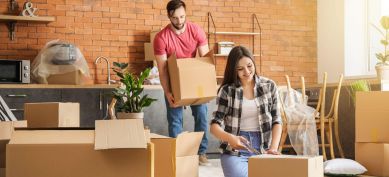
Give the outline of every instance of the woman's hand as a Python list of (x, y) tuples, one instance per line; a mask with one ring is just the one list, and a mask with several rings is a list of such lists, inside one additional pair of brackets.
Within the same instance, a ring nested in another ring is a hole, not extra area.
[(281, 155), (280, 151), (279, 153), (277, 149), (268, 149), (268, 151), (267, 149), (265, 153), (268, 154), (277, 155)]
[(237, 150), (241, 150), (245, 149), (245, 150), (249, 149), (244, 145), (249, 143), (248, 140), (241, 136), (236, 136), (231, 134), (230, 139), (229, 137), (228, 142), (232, 148)]

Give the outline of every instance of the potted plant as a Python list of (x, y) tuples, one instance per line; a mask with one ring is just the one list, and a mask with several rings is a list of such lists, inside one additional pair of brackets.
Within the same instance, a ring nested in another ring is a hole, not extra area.
[(386, 80), (389, 79), (389, 47), (388, 49), (389, 41), (389, 16), (383, 16), (380, 21), (380, 23), (384, 31), (380, 30), (378, 27), (373, 25), (380, 33), (383, 37), (380, 41), (380, 43), (384, 46), (384, 50), (382, 52), (376, 53), (376, 56), (379, 61), (376, 65), (375, 67), (377, 72), (377, 75), (378, 79), (382, 80)]
[(144, 90), (143, 85), (144, 80), (148, 77), (150, 72), (150, 68), (145, 69), (144, 71), (140, 73), (139, 77), (134, 75), (128, 71), (127, 66), (128, 68), (128, 63), (122, 63), (114, 62), (113, 65), (114, 65), (113, 70), (120, 79), (120, 86), (113, 91), (113, 98), (116, 99), (116, 104), (115, 109), (117, 112), (117, 119), (128, 118), (143, 118), (143, 111), (142, 113), (143, 108), (150, 106), (152, 102), (156, 101), (156, 99), (151, 98), (146, 94), (142, 95)]

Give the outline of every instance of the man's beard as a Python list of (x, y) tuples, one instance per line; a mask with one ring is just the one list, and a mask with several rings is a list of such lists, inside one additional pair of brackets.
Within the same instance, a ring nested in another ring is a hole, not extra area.
[(173, 27), (177, 30), (180, 30), (184, 28), (186, 21), (184, 21), (182, 25), (183, 26), (178, 26), (173, 23), (171, 23)]

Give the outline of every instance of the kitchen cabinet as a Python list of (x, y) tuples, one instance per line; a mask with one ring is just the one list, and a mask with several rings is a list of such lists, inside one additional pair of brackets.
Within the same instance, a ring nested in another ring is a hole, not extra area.
[(0, 96), (2, 96), (5, 101), (18, 120), (24, 120), (24, 103), (41, 102), (76, 102), (80, 103), (80, 127), (94, 127), (94, 121), (98, 119), (102, 119), (107, 117), (107, 105), (110, 101), (110, 97), (106, 94), (114, 89), (91, 88), (57, 88), (53, 89), (39, 88), (24, 88), (20, 89), (16, 88), (0, 88)]

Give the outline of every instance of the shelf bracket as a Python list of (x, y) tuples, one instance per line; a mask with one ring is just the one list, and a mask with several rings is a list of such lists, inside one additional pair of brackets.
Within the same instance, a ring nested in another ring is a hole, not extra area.
[(12, 13), (18, 10), (19, 10), (19, 6), (17, 1), (15, 0), (10, 0), (8, 9), (9, 13)]
[(8, 32), (10, 40), (11, 40), (13, 41), (15, 37), (15, 33), (16, 21), (9, 21), (8, 23), (7, 21)]

